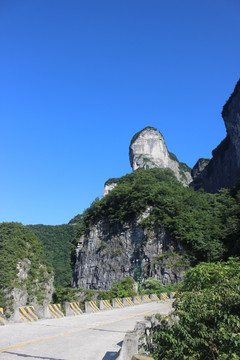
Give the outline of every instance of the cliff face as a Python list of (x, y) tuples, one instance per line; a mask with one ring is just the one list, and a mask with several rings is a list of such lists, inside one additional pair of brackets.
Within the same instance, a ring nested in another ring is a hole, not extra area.
[[(192, 170), (193, 181), (190, 186), (192, 186), (197, 189), (202, 187), (205, 191), (213, 193), (222, 188), (229, 188), (233, 186), (240, 176), (240, 79), (235, 88), (233, 93), (223, 108), (222, 114), (225, 124), (227, 132), (227, 136), (212, 153), (212, 158), (208, 164), (201, 169), (199, 160)], [(200, 170), (194, 172), (197, 168)]]
[(129, 155), (131, 166), (133, 171), (139, 168), (151, 168), (155, 167), (164, 168), (170, 168), (174, 173), (178, 180), (186, 186), (192, 181), (190, 170), (185, 163), (179, 163), (177, 159), (173, 154), (169, 153), (163, 137), (161, 133), (156, 129), (151, 127), (147, 127), (138, 133), (134, 135), (129, 148)]
[(182, 265), (183, 250), (180, 244), (172, 240), (167, 231), (163, 228), (150, 230), (141, 225), (141, 221), (148, 216), (148, 210), (142, 216), (132, 224), (127, 223), (122, 226), (115, 225), (111, 225), (106, 221), (99, 221), (95, 223), (85, 235), (81, 236), (76, 252), (76, 261), (73, 278), (73, 287), (81, 287), (89, 289), (110, 289), (115, 281), (118, 281), (128, 276), (132, 276), (136, 280), (154, 277), (162, 281), (163, 284), (177, 282), (181, 280), (185, 266)]
[(30, 304), (34, 306), (39, 310), (51, 301), (53, 290), (53, 273), (52, 269), (46, 262), (41, 244), (32, 232), (26, 227), (19, 223), (0, 223), (0, 248), (1, 246), (0, 259), (1, 264), (0, 271), (0, 302), (6, 314), (13, 317), (13, 310), (23, 305)]

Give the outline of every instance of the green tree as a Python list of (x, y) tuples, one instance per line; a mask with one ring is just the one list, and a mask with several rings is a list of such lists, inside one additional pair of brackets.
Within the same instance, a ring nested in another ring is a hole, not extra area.
[(213, 360), (217, 359), (228, 360), (236, 360), (240, 358), (240, 262), (238, 258), (232, 258), (224, 263), (203, 263), (188, 271), (181, 292), (174, 303), (175, 309), (171, 315), (161, 319), (160, 325), (156, 328), (153, 337), (153, 344), (152, 353), (155, 359), (178, 360), (182, 359), (193, 360)]
[(112, 296), (115, 298), (132, 297), (136, 295), (136, 293), (133, 289), (133, 286), (135, 282), (133, 278), (131, 277), (127, 277), (118, 282), (115, 282), (111, 290)]

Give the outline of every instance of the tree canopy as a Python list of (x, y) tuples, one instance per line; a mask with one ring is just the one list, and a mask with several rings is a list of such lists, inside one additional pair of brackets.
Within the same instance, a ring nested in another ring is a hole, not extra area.
[(152, 168), (154, 169), (139, 169), (120, 178), (116, 187), (100, 200), (96, 199), (88, 209), (84, 212), (79, 220), (78, 236), (88, 231), (91, 225), (101, 219), (105, 219), (111, 223), (121, 225), (126, 222), (132, 222), (147, 208), (151, 209), (149, 217), (144, 221), (143, 226), (165, 226), (174, 238), (182, 242), (193, 264), (203, 261), (215, 261), (226, 258), (233, 253), (240, 256), (240, 246), (239, 242), (240, 226), (239, 216), (240, 212), (240, 195), (239, 186), (231, 190), (223, 190), (217, 194), (209, 194), (201, 190), (195, 191), (191, 188), (187, 188), (179, 183), (170, 169)]

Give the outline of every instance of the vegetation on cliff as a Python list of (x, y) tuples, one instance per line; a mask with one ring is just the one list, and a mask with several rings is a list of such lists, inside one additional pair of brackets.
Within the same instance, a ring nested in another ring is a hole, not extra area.
[(139, 169), (120, 178), (117, 186), (110, 192), (100, 200), (98, 199), (84, 212), (79, 224), (78, 237), (82, 234), (87, 232), (94, 223), (101, 219), (105, 219), (111, 224), (117, 224), (121, 226), (124, 223), (133, 221), (148, 208), (151, 208), (150, 215), (143, 221), (143, 225), (148, 227), (159, 226), (165, 226), (174, 238), (182, 243), (187, 251), (187, 253), (193, 264), (202, 261), (215, 261), (226, 258), (233, 253), (234, 247), (234, 254), (240, 254), (240, 245), (238, 241), (239, 233), (239, 217), (240, 211), (239, 198), (240, 194), (238, 185), (232, 191), (226, 190), (222, 191), (218, 194), (209, 194), (202, 191), (195, 191), (190, 188), (186, 188), (177, 181), (172, 171), (168, 169), (163, 169), (155, 168), (153, 169)]
[(33, 233), (20, 223), (1, 223), (0, 227), (0, 306), (7, 310), (12, 311), (13, 299), (12, 290), (16, 288), (27, 292), (27, 303), (30, 303), (35, 298), (39, 303), (43, 302), (46, 284), (52, 276), (52, 268), (46, 260), (42, 245)]
[(218, 359), (225, 360), (229, 359), (236, 360), (240, 358), (240, 321), (239, 317), (240, 311), (240, 258), (230, 258), (228, 262), (206, 263), (202, 263), (187, 272), (182, 289), (173, 305), (175, 309), (171, 315), (160, 319), (160, 325), (155, 328), (153, 338), (152, 353), (155, 359), (172, 360), (184, 359), (189, 360), (195, 359), (198, 360), (213, 360)]
[(70, 286), (72, 278), (72, 273), (71, 254), (73, 250), (73, 244), (74, 232), (75, 228), (71, 225), (66, 225), (49, 226), (39, 224), (41, 225), (29, 225), (28, 228), (30, 228), (42, 243), (46, 257), (53, 267), (54, 271), (54, 285), (63, 287)]

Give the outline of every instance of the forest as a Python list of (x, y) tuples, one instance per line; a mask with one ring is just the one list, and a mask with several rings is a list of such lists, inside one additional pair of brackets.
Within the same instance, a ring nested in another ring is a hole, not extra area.
[(118, 184), (114, 189), (101, 199), (96, 199), (88, 209), (80, 216), (76, 217), (70, 221), (78, 224), (76, 240), (82, 234), (86, 233), (93, 224), (100, 219), (105, 218), (111, 223), (123, 224), (125, 222), (134, 221), (146, 208), (151, 207), (150, 215), (145, 221), (144, 225), (150, 227), (154, 225), (159, 226), (164, 225), (170, 232), (174, 238), (182, 242), (192, 265), (196, 265), (199, 261), (210, 261), (225, 260), (232, 255), (240, 255), (240, 242), (239, 238), (240, 232), (240, 181), (231, 189), (223, 189), (216, 194), (208, 194), (201, 189), (196, 191), (192, 188), (188, 188), (179, 183), (170, 169), (152, 168), (154, 169), (139, 169), (118, 179)]

